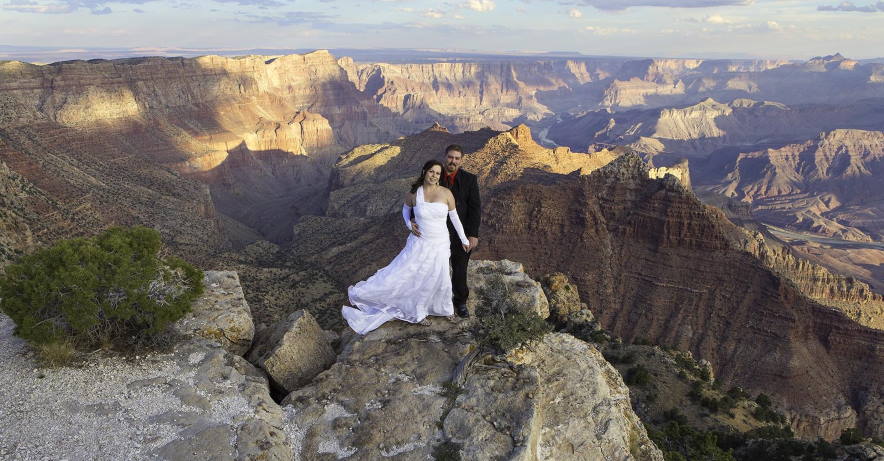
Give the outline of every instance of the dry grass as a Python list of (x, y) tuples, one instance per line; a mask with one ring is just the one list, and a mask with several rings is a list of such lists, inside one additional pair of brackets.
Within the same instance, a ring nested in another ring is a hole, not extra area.
[(38, 345), (36, 351), (38, 359), (41, 365), (45, 367), (52, 368), (65, 366), (71, 364), (77, 356), (77, 351), (72, 343), (65, 341), (61, 341)]

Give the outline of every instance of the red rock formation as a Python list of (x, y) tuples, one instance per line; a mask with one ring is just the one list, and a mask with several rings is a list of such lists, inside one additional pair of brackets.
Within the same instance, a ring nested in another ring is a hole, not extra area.
[[(467, 149), (466, 166), (483, 177), (483, 224), (477, 258), (521, 260), (535, 277), (555, 271), (567, 273), (580, 289), (581, 295), (605, 328), (628, 340), (641, 338), (691, 351), (697, 358), (710, 360), (724, 386), (736, 385), (773, 395), (788, 412), (793, 427), (802, 436), (836, 438), (842, 429), (859, 425), (869, 433), (882, 433), (884, 422), (880, 412), (884, 354), (884, 332), (859, 325), (835, 309), (816, 302), (801, 292), (800, 285), (816, 289), (813, 295), (830, 300), (855, 301), (870, 294), (836, 276), (784, 256), (761, 259), (749, 250), (747, 232), (728, 221), (722, 212), (702, 204), (674, 175), (654, 180), (636, 155), (621, 157), (587, 176), (548, 173), (540, 165), (544, 160), (527, 147), (521, 128), (510, 132), (485, 134), (480, 149)], [(406, 235), (395, 209), (387, 208), (386, 213), (312, 219), (298, 225), (293, 257), (322, 266), (344, 286), (368, 276), (398, 252)], [(407, 145), (433, 139), (434, 146), (469, 137), (433, 130), (386, 147), (365, 146), (342, 158), (338, 182), (331, 195), (373, 184), (388, 184), (415, 168), (419, 158)]]
[(861, 326), (834, 309), (820, 305), (802, 294), (792, 282), (770, 270), (756, 257), (740, 248), (741, 231), (716, 210), (703, 205), (675, 179), (652, 180), (638, 157), (627, 154), (585, 178), (563, 178), (549, 184), (512, 183), (492, 191), (486, 203), (482, 244), (475, 258), (522, 260), (533, 275), (559, 271), (569, 274), (603, 326), (629, 341), (639, 338), (692, 351), (696, 357), (709, 360), (715, 366), (715, 375), (726, 386), (735, 384), (774, 395), (790, 415), (793, 428), (802, 436), (836, 438), (842, 429), (858, 425), (880, 435), (884, 425), (879, 409), (884, 368), (884, 332)]
[(725, 172), (715, 191), (752, 204), (754, 213), (759, 219), (776, 225), (854, 240), (884, 240), (884, 185), (880, 179), (884, 172), (884, 131), (834, 130), (802, 143), (791, 144), (778, 148), (736, 154), (731, 161), (725, 163)]
[(178, 253), (198, 263), (224, 244), (207, 186), (185, 178), (161, 165), (148, 155), (139, 155), (128, 150), (127, 139), (109, 135), (97, 129), (86, 131), (43, 122), (12, 128), (0, 129), (0, 162), (5, 163), (18, 179), (17, 214), (31, 232), (34, 244), (46, 244), (61, 238), (91, 235), (107, 227), (115, 225), (144, 225), (156, 228)]

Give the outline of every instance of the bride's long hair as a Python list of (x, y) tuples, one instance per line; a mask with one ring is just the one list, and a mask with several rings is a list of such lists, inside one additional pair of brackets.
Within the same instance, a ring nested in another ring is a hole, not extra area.
[(440, 181), (441, 179), (441, 174), (444, 174), (445, 170), (444, 166), (440, 161), (434, 160), (428, 160), (422, 168), (420, 176), (417, 179), (411, 186), (411, 193), (414, 194), (421, 185), (423, 185), (426, 174), (431, 167), (438, 165), (440, 168)]

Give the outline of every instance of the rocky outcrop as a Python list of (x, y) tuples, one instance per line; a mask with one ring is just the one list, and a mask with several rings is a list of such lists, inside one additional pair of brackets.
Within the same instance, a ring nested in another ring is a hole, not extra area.
[(261, 337), (249, 354), (249, 360), (264, 369), (277, 385), (281, 386), (286, 392), (290, 392), (307, 383), (316, 375), (331, 365), (335, 360), (335, 355), (325, 331), (321, 329), (315, 319), (306, 311), (300, 310), (291, 314), (285, 321), (271, 327), (262, 333)]
[(869, 327), (884, 330), (884, 296), (872, 290), (868, 284), (854, 278), (834, 273), (823, 267), (798, 256), (790, 247), (765, 238), (761, 232), (748, 232), (742, 245), (744, 249), (759, 258), (768, 268), (793, 282), (803, 294), (820, 303), (840, 310), (856, 322)]
[[(565, 334), (552, 334), (502, 357), (477, 348), (471, 320), (453, 322), (445, 318), (430, 317), (428, 326), (392, 321), (362, 337), (349, 332), (337, 362), (307, 385), (288, 395), (283, 401), (287, 432), (292, 440), (296, 459), (329, 456), (354, 459), (376, 459), (385, 457), (422, 461), (438, 450), (457, 451), (462, 459), (577, 459), (662, 460), (662, 455), (648, 438), (645, 429), (630, 407), (628, 389), (615, 369), (606, 362), (595, 347)], [(476, 291), (493, 284), (494, 277), (514, 278), (532, 286), (528, 291), (544, 296), (537, 283), (523, 276), (515, 276), (518, 266), (511, 262), (475, 261), (475, 268), (487, 268), (470, 278)], [(508, 291), (500, 294), (507, 305), (528, 304), (520, 292)]]
[(628, 402), (628, 390), (618, 372), (606, 361), (595, 347), (566, 334), (555, 333), (547, 335), (537, 346), (514, 352), (508, 358), (514, 363), (535, 371), (541, 383), (539, 391), (538, 408), (543, 415), (538, 442), (538, 459), (618, 459), (661, 460), (662, 456), (647, 436), (643, 425)]
[[(267, 381), (262, 372), (241, 357), (225, 350), (233, 344), (225, 338), (183, 337), (162, 352), (149, 352), (128, 357), (102, 352), (88, 354), (81, 365), (49, 369), (38, 367), (28, 344), (12, 335), (15, 323), (0, 313), (0, 383), (4, 390), (0, 399), (0, 457), (11, 459), (153, 459), (176, 460), (208, 459), (247, 460), (292, 460), (292, 451), (282, 424), (283, 412), (270, 396)], [(235, 278), (224, 272), (208, 272), (209, 287), (196, 312), (204, 331), (229, 331), (230, 320), (212, 309), (222, 303), (231, 311), (249, 314)], [(218, 299), (221, 290), (240, 292), (239, 297)], [(180, 322), (191, 326), (194, 318)]]
[(194, 302), (190, 312), (173, 326), (180, 334), (203, 337), (218, 343), (230, 353), (243, 356), (251, 347), (255, 331), (250, 308), (244, 297), (238, 274), (233, 271), (206, 271), (203, 282), (205, 291), (203, 296)]
[(470, 282), (470, 289), (471, 295), (467, 303), (468, 309), (474, 316), (480, 306), (492, 312), (502, 315), (510, 313), (534, 314), (541, 318), (547, 318), (550, 314), (550, 308), (549, 303), (540, 284), (528, 277), (520, 263), (508, 260), (494, 261), (474, 261), (469, 261), (467, 278)]
[[(541, 274), (557, 270), (568, 273), (603, 327), (629, 341), (640, 336), (654, 342), (692, 351), (695, 357), (712, 362), (718, 380), (726, 386), (735, 384), (774, 395), (792, 417), (792, 425), (802, 436), (834, 438), (853, 423), (872, 429), (880, 424), (874, 405), (867, 405), (876, 399), (883, 362), (882, 332), (860, 326), (837, 311), (821, 305), (804, 296), (790, 280), (771, 271), (739, 246), (742, 232), (715, 210), (704, 206), (677, 180), (649, 180), (647, 170), (637, 156), (627, 154), (585, 178), (559, 179), (553, 188), (541, 182), (520, 184), (494, 190), (485, 206), (485, 237), (476, 257), (507, 257), (524, 261), (528, 273)], [(551, 241), (570, 242), (566, 245), (548, 246)]]
[(676, 164), (669, 166), (653, 167), (649, 168), (649, 177), (652, 179), (662, 179), (667, 175), (671, 175), (677, 179), (686, 189), (691, 189), (691, 184), (689, 162), (687, 159), (683, 159)]
[(557, 272), (543, 276), (542, 283), (544, 292), (549, 302), (549, 306), (552, 319), (562, 324), (589, 324), (594, 320), (594, 316), (588, 306), (580, 300), (578, 289), (569, 279), (565, 274)]
[(419, 134), (401, 139), (389, 144), (359, 146), (341, 156), (332, 173), (330, 195), (327, 214), (333, 216), (364, 217), (384, 214), (400, 210), (402, 198), (427, 159), (440, 158), (448, 144), (461, 144), (465, 150), (464, 169), (477, 175), (482, 186), (487, 187), (539, 173), (550, 173), (586, 175), (611, 161), (618, 154), (606, 150), (590, 153), (571, 152), (568, 148), (547, 149), (534, 141), (527, 126), (519, 125), (507, 131), (499, 132), (488, 129), (452, 135), (446, 128), (436, 125)]

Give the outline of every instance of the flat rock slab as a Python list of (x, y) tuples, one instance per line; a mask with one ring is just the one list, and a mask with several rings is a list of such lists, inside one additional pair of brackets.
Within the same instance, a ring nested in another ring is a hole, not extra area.
[(184, 335), (204, 337), (220, 344), (227, 350), (238, 355), (244, 355), (251, 346), (255, 331), (250, 308), (244, 296), (238, 275), (235, 271), (206, 271), (204, 281), (205, 290), (203, 295), (193, 303), (191, 312), (175, 324), (174, 328)]
[(364, 336), (356, 336), (347, 344), (332, 367), (316, 376), (310, 384), (289, 394), (283, 402), (287, 429), (292, 442), (296, 459), (330, 459), (373, 460), (389, 458), (423, 460), (430, 459), (434, 447), (442, 441), (441, 423), (448, 401), (444, 388), (460, 358), (466, 354), (471, 337), (461, 329), (461, 325), (440, 317), (430, 317), (430, 327), (394, 321)]
[(90, 356), (82, 366), (50, 369), (38, 368), (30, 348), (23, 340), (13, 336), (14, 322), (0, 313), (0, 415), (0, 460), (58, 459), (77, 460), (109, 459), (120, 460), (158, 459), (181, 460), (210, 459), (251, 460), (292, 460), (292, 455), (282, 424), (282, 411), (272, 400), (262, 373), (243, 359), (206, 340), (192, 340), (179, 345), (172, 352), (127, 358), (116, 356)]

